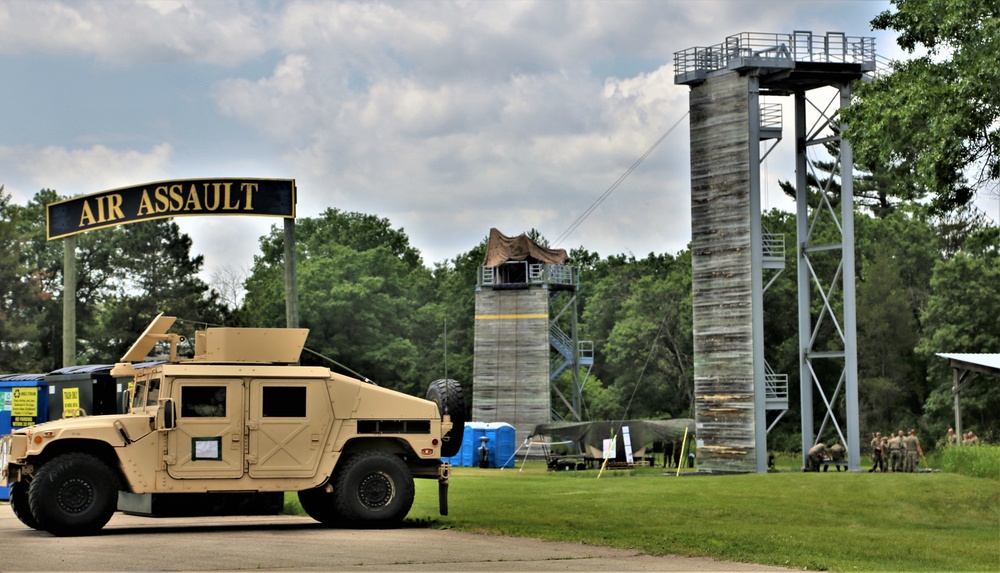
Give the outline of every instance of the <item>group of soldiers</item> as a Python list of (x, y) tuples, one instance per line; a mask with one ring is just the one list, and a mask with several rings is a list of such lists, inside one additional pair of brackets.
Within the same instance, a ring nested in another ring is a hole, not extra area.
[(835, 437), (828, 449), (825, 443), (821, 441), (808, 450), (807, 455), (805, 471), (812, 471), (819, 472), (821, 466), (825, 472), (829, 466), (822, 461), (827, 460), (835, 462), (838, 473), (844, 464), (838, 462), (843, 462), (846, 454), (844, 447), (837, 442)]
[[(900, 429), (896, 435), (889, 434), (890, 437), (883, 437), (881, 432), (876, 432), (871, 442), (872, 458), (873, 465), (867, 472), (916, 472), (920, 461), (925, 456), (915, 430), (911, 429), (907, 435)], [(828, 467), (827, 460), (833, 462), (839, 472), (844, 463), (846, 451), (834, 438), (828, 448), (822, 440), (808, 450), (805, 471), (826, 471)], [(979, 439), (972, 430), (959, 436), (950, 427), (944, 441), (945, 446), (962, 445), (979, 445)]]
[(964, 446), (973, 445), (979, 445), (979, 439), (971, 429), (968, 433), (963, 433), (960, 441), (958, 435), (956, 435), (953, 429), (949, 427), (945, 440), (945, 445), (948, 446), (958, 445), (960, 444)]
[(924, 455), (918, 438), (914, 429), (911, 429), (906, 436), (901, 428), (897, 434), (890, 438), (882, 436), (881, 432), (876, 432), (871, 442), (873, 466), (867, 471), (872, 472), (880, 471), (884, 473), (888, 471), (897, 472), (916, 472), (920, 460)]

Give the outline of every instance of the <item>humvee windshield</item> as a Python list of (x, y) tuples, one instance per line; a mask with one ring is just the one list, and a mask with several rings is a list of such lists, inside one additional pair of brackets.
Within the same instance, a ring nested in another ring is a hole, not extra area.
[(135, 381), (133, 389), (132, 408), (137, 409), (142, 407), (145, 403), (145, 395), (146, 385), (145, 381)]
[(147, 393), (146, 406), (156, 406), (158, 402), (158, 397), (160, 386), (160, 378), (155, 378), (150, 381), (149, 388)]

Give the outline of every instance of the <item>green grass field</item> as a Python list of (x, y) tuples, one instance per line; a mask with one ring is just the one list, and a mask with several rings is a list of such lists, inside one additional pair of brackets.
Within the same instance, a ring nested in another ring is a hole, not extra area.
[(416, 525), (635, 549), (653, 555), (707, 556), (725, 560), (785, 566), (797, 569), (845, 571), (1000, 571), (1000, 472), (985, 478), (943, 472), (910, 474), (824, 473), (787, 472), (722, 476), (664, 474), (657, 468), (607, 472), (598, 480), (596, 471), (548, 473), (541, 463), (529, 463), (522, 472), (520, 463), (513, 469), (454, 468), (450, 494), (450, 516), (438, 516), (436, 484), (433, 480), (417, 480), (417, 498), (407, 520)]

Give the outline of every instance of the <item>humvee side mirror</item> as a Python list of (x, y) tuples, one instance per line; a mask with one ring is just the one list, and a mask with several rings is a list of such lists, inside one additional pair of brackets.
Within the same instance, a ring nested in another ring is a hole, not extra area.
[(160, 407), (157, 411), (157, 429), (162, 430), (171, 430), (175, 428), (175, 411), (173, 399), (168, 398), (161, 401)]

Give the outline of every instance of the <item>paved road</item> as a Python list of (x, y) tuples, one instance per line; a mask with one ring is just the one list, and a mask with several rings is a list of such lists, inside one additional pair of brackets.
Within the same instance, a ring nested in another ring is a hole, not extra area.
[(26, 571), (248, 571), (607, 571), (788, 571), (777, 568), (683, 557), (650, 557), (633, 551), (414, 527), (380, 531), (326, 529), (309, 518), (292, 516), (172, 518), (145, 518), (116, 514), (98, 537), (60, 538), (22, 526), (7, 503), (0, 504), (0, 570), (5, 572)]

